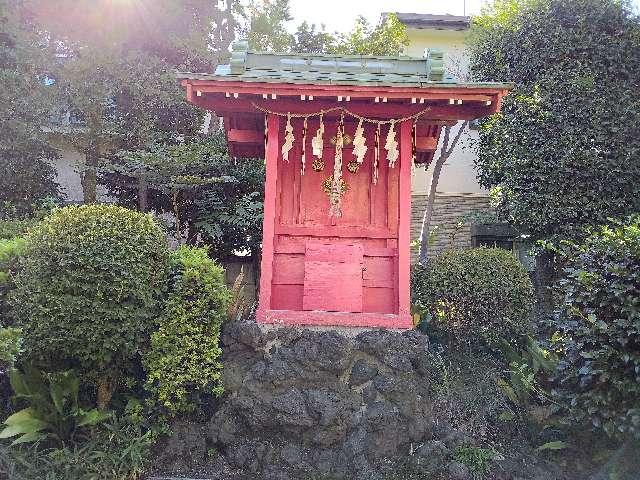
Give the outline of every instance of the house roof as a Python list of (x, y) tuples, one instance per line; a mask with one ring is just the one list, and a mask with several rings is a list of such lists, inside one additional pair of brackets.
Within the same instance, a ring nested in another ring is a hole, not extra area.
[(400, 22), (409, 28), (420, 29), (458, 30), (467, 30), (470, 25), (470, 16), (441, 15), (425, 14), (394, 12)]
[(456, 82), (445, 72), (443, 52), (434, 50), (430, 51), (426, 57), (416, 58), (405, 56), (394, 57), (382, 56), (341, 56), (325, 54), (281, 54), (250, 51), (246, 41), (233, 43), (231, 62), (226, 65), (219, 65), (213, 74), (178, 73), (178, 77), (182, 79), (215, 80), (225, 80), (249, 82), (276, 82), (316, 84), (355, 85), (422, 86), (426, 84), (442, 83), (449, 84)]

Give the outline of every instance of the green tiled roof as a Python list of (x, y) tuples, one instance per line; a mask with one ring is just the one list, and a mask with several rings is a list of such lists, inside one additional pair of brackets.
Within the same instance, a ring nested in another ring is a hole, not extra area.
[(456, 84), (455, 80), (445, 72), (443, 52), (434, 50), (429, 51), (427, 58), (356, 56), (339, 56), (323, 54), (276, 54), (249, 51), (247, 41), (241, 41), (233, 44), (230, 64), (218, 66), (214, 74), (178, 74), (182, 78), (191, 78), (256, 82), (272, 82), (349, 85), (423, 86), (427, 84)]

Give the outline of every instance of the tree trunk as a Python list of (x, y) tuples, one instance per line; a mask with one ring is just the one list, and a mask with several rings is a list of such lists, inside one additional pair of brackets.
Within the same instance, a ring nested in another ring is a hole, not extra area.
[(138, 207), (140, 211), (145, 212), (148, 210), (148, 183), (144, 177), (140, 177), (138, 180)]
[(81, 182), (83, 193), (83, 199), (85, 204), (92, 203), (96, 203), (97, 199), (97, 174), (96, 170), (97, 164), (97, 154), (95, 146), (92, 142), (89, 146), (85, 156), (85, 168), (81, 177)]
[(85, 155), (85, 168), (81, 178), (82, 183), (84, 204), (97, 202), (97, 170), (100, 153), (100, 142), (102, 118), (102, 110), (98, 107), (91, 111), (87, 112), (88, 138)]
[(443, 140), (438, 157), (435, 164), (430, 186), (425, 212), (423, 216), (420, 239), (419, 263), (424, 266), (428, 260), (428, 252), (430, 236), (430, 228), (438, 183), (442, 168), (452, 153), (468, 123), (466, 120), (460, 127), (450, 145), (451, 126), (445, 126), (443, 132)]
[(114, 388), (115, 382), (111, 376), (107, 374), (103, 374), (98, 378), (97, 387), (97, 405), (99, 410), (103, 411), (107, 410), (114, 392)]
[(436, 191), (440, 174), (446, 159), (442, 162), (440, 157), (435, 165), (430, 185), (430, 189), (428, 195), (426, 208), (423, 217), (421, 230), (419, 256), (419, 262), (421, 265), (425, 265), (428, 259), (428, 251), (430, 236), (430, 226), (434, 208)]

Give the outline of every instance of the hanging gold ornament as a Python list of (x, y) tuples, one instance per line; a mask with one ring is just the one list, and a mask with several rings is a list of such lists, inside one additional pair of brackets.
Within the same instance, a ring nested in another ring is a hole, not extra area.
[[(323, 190), (327, 195), (331, 196), (333, 181), (333, 175), (328, 177), (323, 181), (322, 186)], [(341, 195), (342, 194), (346, 193), (350, 188), (348, 183), (341, 177), (339, 187)]]
[[(321, 113), (319, 123), (319, 127), (317, 130), (316, 134), (312, 139), (312, 147), (313, 155), (317, 157), (317, 158), (321, 160), (323, 155), (323, 141), (324, 129), (323, 116)], [(324, 168), (324, 164), (321, 169)]]
[[(343, 147), (351, 144), (353, 140), (352, 141), (352, 137), (348, 134), (343, 133), (342, 138), (342, 143)], [(337, 136), (333, 136), (330, 140), (331, 145), (336, 145), (337, 140)]]
[(356, 158), (357, 165), (356, 172), (358, 168), (363, 162), (368, 148), (366, 145), (366, 140), (364, 136), (363, 120), (361, 117), (355, 131), (353, 142), (353, 153)]
[(395, 121), (392, 120), (390, 126), (386, 139), (385, 146), (384, 148), (387, 150), (387, 159), (389, 163), (389, 168), (394, 168), (396, 162), (399, 156), (398, 143), (396, 140)]
[(343, 193), (342, 188), (342, 160), (344, 124), (344, 114), (341, 115), (336, 135), (335, 155), (334, 162), (334, 168), (330, 196), (330, 205), (329, 214), (330, 216), (341, 217), (342, 213), (341, 206)]
[(319, 172), (323, 171), (325, 166), (324, 161), (321, 159), (314, 159), (312, 163), (312, 167), (314, 171)]
[(293, 134), (293, 128), (291, 124), (291, 115), (289, 112), (287, 115), (287, 123), (285, 127), (285, 141), (282, 147), (282, 156), (283, 160), (288, 162), (289, 160), (288, 156), (290, 151), (292, 148), (295, 138)]
[(356, 160), (352, 160), (347, 164), (347, 168), (349, 172), (354, 174), (357, 173), (358, 169), (359, 169), (360, 165)]
[(264, 164), (266, 165), (267, 148), (268, 144), (268, 117), (266, 114), (264, 117)]

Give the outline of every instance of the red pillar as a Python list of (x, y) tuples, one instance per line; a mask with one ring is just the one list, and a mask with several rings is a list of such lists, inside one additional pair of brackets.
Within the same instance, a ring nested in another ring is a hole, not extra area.
[(412, 324), (410, 309), (410, 240), (411, 204), (411, 183), (412, 153), (412, 120), (407, 120), (401, 123), (400, 132), (400, 162), (399, 185), (399, 215), (398, 238), (398, 302), (399, 328), (411, 328)]
[(271, 287), (273, 271), (275, 221), (276, 217), (276, 199), (279, 152), (279, 119), (277, 115), (269, 114), (267, 118), (267, 143), (265, 152), (266, 166), (263, 230), (263, 239), (259, 299), (259, 304), (256, 316), (259, 322), (265, 321), (267, 311), (271, 309)]

